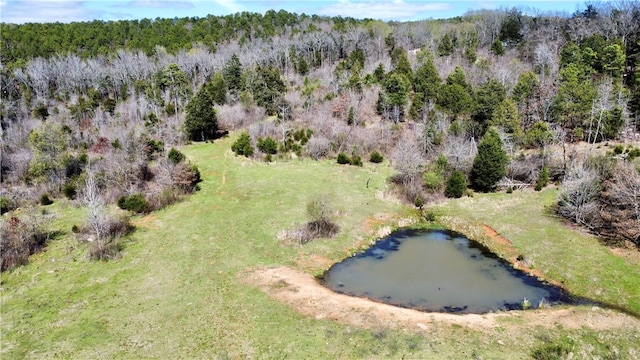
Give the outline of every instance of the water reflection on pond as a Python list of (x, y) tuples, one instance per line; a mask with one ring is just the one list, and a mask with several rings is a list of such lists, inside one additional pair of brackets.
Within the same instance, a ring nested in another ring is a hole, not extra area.
[(541, 302), (550, 304), (567, 299), (560, 289), (541, 283), (535, 278), (513, 269), (508, 263), (496, 257), (485, 249), (461, 235), (447, 231), (423, 231), (406, 229), (398, 231), (379, 241), (365, 252), (334, 265), (322, 277), (323, 284), (334, 291), (354, 296), (364, 297), (394, 305), (430, 311), (469, 313), (484, 313), (496, 310), (521, 309), (525, 298), (532, 308), (537, 308)]

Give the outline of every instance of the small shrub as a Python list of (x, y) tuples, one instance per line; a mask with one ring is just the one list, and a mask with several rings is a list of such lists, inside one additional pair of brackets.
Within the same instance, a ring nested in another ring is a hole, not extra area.
[(513, 193), (513, 186), (512, 188), (511, 186), (507, 188), (506, 193), (509, 194)]
[(432, 222), (436, 221), (436, 214), (432, 211), (427, 211), (424, 215), (424, 219), (427, 221)]
[(429, 190), (434, 191), (439, 191), (442, 187), (444, 182), (442, 174), (438, 171), (433, 170), (429, 170), (423, 174), (423, 178), (424, 186)]
[(184, 154), (178, 150), (172, 147), (168, 153), (167, 157), (173, 164), (177, 164), (183, 162), (186, 158)]
[(48, 111), (48, 107), (44, 104), (40, 102), (39, 102), (33, 111), (34, 116), (38, 117), (39, 118), (44, 121), (50, 115)]
[(543, 167), (539, 175), (539, 178), (536, 184), (535, 189), (536, 191), (540, 191), (543, 188), (548, 185), (550, 174), (549, 170), (546, 166), (544, 167)]
[(180, 190), (185, 194), (194, 192), (198, 189), (197, 184), (202, 181), (200, 172), (196, 165), (189, 164), (184, 162), (176, 165), (171, 174), (171, 179), (174, 186)]
[(80, 229), (81, 228), (77, 227), (79, 226), (74, 224), (71, 228), (71, 231), (74, 233), (79, 233)]
[(111, 142), (111, 146), (115, 149), (122, 149), (122, 145), (119, 139), (116, 139)]
[(42, 194), (39, 199), (39, 203), (44, 206), (46, 206), (54, 203), (53, 202), (49, 197), (48, 194), (44, 193), (46, 194)]
[(621, 145), (616, 145), (613, 150), (614, 154), (618, 155), (623, 153), (624, 149), (625, 148)]
[(449, 167), (448, 160), (447, 158), (443, 153), (439, 154), (437, 159), (436, 162), (436, 169), (440, 172), (444, 173)]
[(164, 150), (164, 142), (161, 140), (147, 139), (144, 150), (146, 154), (148, 159), (152, 159), (154, 158), (156, 154), (162, 153)]
[(271, 162), (273, 161), (272, 154), (267, 154), (265, 157), (265, 161), (267, 162)]
[(163, 208), (180, 200), (180, 195), (181, 191), (174, 188), (167, 188), (162, 190), (162, 191), (151, 196), (149, 200), (150, 208), (149, 210), (152, 211), (158, 210)]
[(350, 164), (351, 158), (350, 160), (349, 156), (344, 153), (339, 153), (337, 157), (337, 163), (340, 164), (344, 165), (345, 164)]
[(376, 151), (375, 151), (371, 153), (369, 161), (373, 163), (382, 163), (384, 159), (383, 155)]
[[(122, 249), (122, 245), (120, 241), (121, 237), (130, 233), (134, 228), (130, 222), (128, 217), (112, 217), (107, 219), (104, 225), (105, 229), (102, 239), (94, 239), (91, 243), (88, 254), (89, 259), (94, 260), (107, 260), (116, 258)], [(81, 231), (85, 236), (90, 233), (87, 228), (86, 228)]]
[(633, 148), (628, 151), (628, 155), (627, 156), (629, 161), (633, 161), (636, 158), (640, 157), (640, 148)]
[(124, 210), (128, 210), (137, 213), (144, 213), (149, 211), (150, 207), (149, 203), (141, 193), (137, 193), (127, 196), (122, 196), (118, 199), (117, 204), (120, 208)]
[(9, 200), (5, 197), (0, 197), (0, 215), (5, 213), (9, 211)]
[(467, 187), (467, 183), (465, 175), (459, 170), (455, 170), (449, 179), (448, 178), (447, 185), (445, 191), (445, 196), (452, 198), (460, 198), (464, 193)]
[(531, 355), (534, 360), (549, 360), (564, 359), (571, 351), (571, 345), (564, 342), (559, 343), (546, 343), (536, 348), (532, 351)]
[(272, 138), (271, 137), (267, 137), (267, 138), (258, 140), (258, 149), (262, 152), (266, 154), (276, 154), (277, 152), (278, 145), (276, 141)]
[(415, 207), (421, 210), (423, 210), (422, 209), (424, 205), (424, 198), (423, 200), (422, 196), (417, 196), (414, 201), (414, 203)]
[(156, 113), (150, 113), (144, 118), (146, 118), (145, 125), (147, 127), (152, 127), (160, 122), (160, 119), (154, 114)]
[(69, 182), (62, 186), (62, 192), (65, 196), (66, 197), (71, 200), (75, 198), (77, 194), (77, 189), (75, 183), (71, 182)]
[(314, 238), (325, 237), (331, 237), (338, 233), (339, 227), (333, 220), (332, 211), (326, 198), (320, 197), (311, 200), (307, 205), (307, 213), (309, 221), (305, 227), (309, 234), (309, 240)]
[(238, 155), (242, 155), (246, 157), (252, 156), (254, 152), (253, 148), (251, 144), (251, 139), (248, 132), (243, 132), (240, 136), (232, 145), (231, 150)]
[(363, 163), (360, 157), (361, 156), (353, 155), (350, 160), (350, 164), (355, 166), (359, 166), (362, 167), (363, 165)]
[(174, 104), (172, 103), (168, 103), (165, 107), (165, 111), (167, 114), (168, 115), (173, 115), (176, 113), (176, 109)]
[(46, 244), (51, 235), (45, 230), (47, 227), (47, 221), (45, 217), (32, 210), (20, 218), (12, 217), (5, 221), (0, 218), (0, 249), (0, 271), (4, 271), (27, 263), (30, 255), (39, 252)]
[(329, 140), (323, 137), (312, 137), (308, 142), (306, 146), (308, 154), (312, 159), (317, 160), (321, 158), (327, 154), (330, 148), (330, 144)]

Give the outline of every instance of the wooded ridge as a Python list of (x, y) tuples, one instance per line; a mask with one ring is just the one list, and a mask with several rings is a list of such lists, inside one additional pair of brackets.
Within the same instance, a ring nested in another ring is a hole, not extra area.
[[(154, 211), (196, 190), (201, 173), (178, 149), (189, 141), (212, 141), (224, 135), (239, 136), (233, 152), (261, 162), (305, 156), (358, 166), (387, 159), (397, 172), (390, 180), (397, 185), (397, 195), (416, 206), (447, 196), (457, 197), (477, 191), (512, 190), (528, 186), (541, 190), (550, 182), (561, 184), (556, 212), (609, 239), (640, 244), (640, 136), (640, 4), (633, 1), (591, 4), (571, 15), (525, 13), (519, 9), (474, 11), (453, 19), (387, 23), (369, 19), (312, 16), (273, 11), (192, 18), (49, 24), (1, 24), (0, 76), (2, 141), (1, 172), (3, 213), (64, 196), (88, 207), (91, 216), (85, 236), (103, 240), (95, 256), (110, 255), (109, 239), (128, 230), (126, 220), (109, 218), (104, 208), (110, 204), (138, 213)], [(19, 219), (4, 228), (3, 244), (30, 236), (18, 232)], [(3, 270), (22, 261), (4, 261)]]

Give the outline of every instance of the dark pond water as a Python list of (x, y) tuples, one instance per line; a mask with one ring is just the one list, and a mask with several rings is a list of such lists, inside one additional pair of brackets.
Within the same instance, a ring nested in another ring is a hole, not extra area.
[(320, 279), (323, 284), (334, 291), (354, 296), (364, 297), (394, 305), (429, 311), (469, 313), (483, 313), (499, 310), (522, 309), (525, 297), (533, 308), (537, 308), (542, 301), (549, 305), (559, 302), (568, 302), (569, 297), (559, 288), (544, 284), (534, 278), (514, 269), (505, 261), (498, 258), (480, 245), (458, 234), (447, 231), (423, 231), (406, 229), (398, 231), (379, 241), (366, 251), (332, 266)]

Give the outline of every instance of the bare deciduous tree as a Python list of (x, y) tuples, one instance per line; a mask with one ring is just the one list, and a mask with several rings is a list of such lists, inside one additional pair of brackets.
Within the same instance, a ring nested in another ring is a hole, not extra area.
[(95, 179), (95, 175), (90, 167), (88, 168), (85, 183), (83, 190), (83, 199), (84, 203), (87, 208), (87, 225), (91, 230), (94, 241), (99, 249), (104, 249), (106, 243), (107, 217), (105, 211), (105, 203), (100, 192), (98, 185)]
[(585, 168), (583, 164), (578, 164), (571, 169), (566, 175), (560, 190), (559, 200), (559, 214), (577, 223), (592, 229), (596, 227), (597, 215), (598, 210), (597, 199), (601, 189), (601, 185), (596, 172)]
[(307, 151), (309, 155), (315, 160), (317, 160), (327, 155), (330, 149), (330, 142), (327, 138), (317, 136), (313, 136), (308, 142), (306, 146), (307, 146)]
[(632, 226), (624, 226), (619, 229), (626, 238), (636, 243), (636, 245), (640, 245), (640, 175), (633, 165), (628, 163), (618, 165), (612, 182), (609, 189), (609, 199), (611, 199), (612, 205), (620, 208), (624, 211), (629, 212), (628, 216), (622, 216), (629, 219)]
[(447, 158), (449, 164), (455, 169), (461, 170), (464, 173), (469, 174), (473, 165), (473, 161), (477, 153), (477, 142), (473, 139), (468, 139), (463, 136), (454, 136), (450, 135), (445, 142), (444, 146), (443, 153)]
[(419, 196), (422, 189), (422, 172), (426, 163), (421, 155), (421, 147), (416, 142), (412, 135), (405, 132), (403, 138), (398, 144), (391, 155), (391, 164), (398, 173), (393, 179), (402, 186), (407, 200), (413, 201)]

